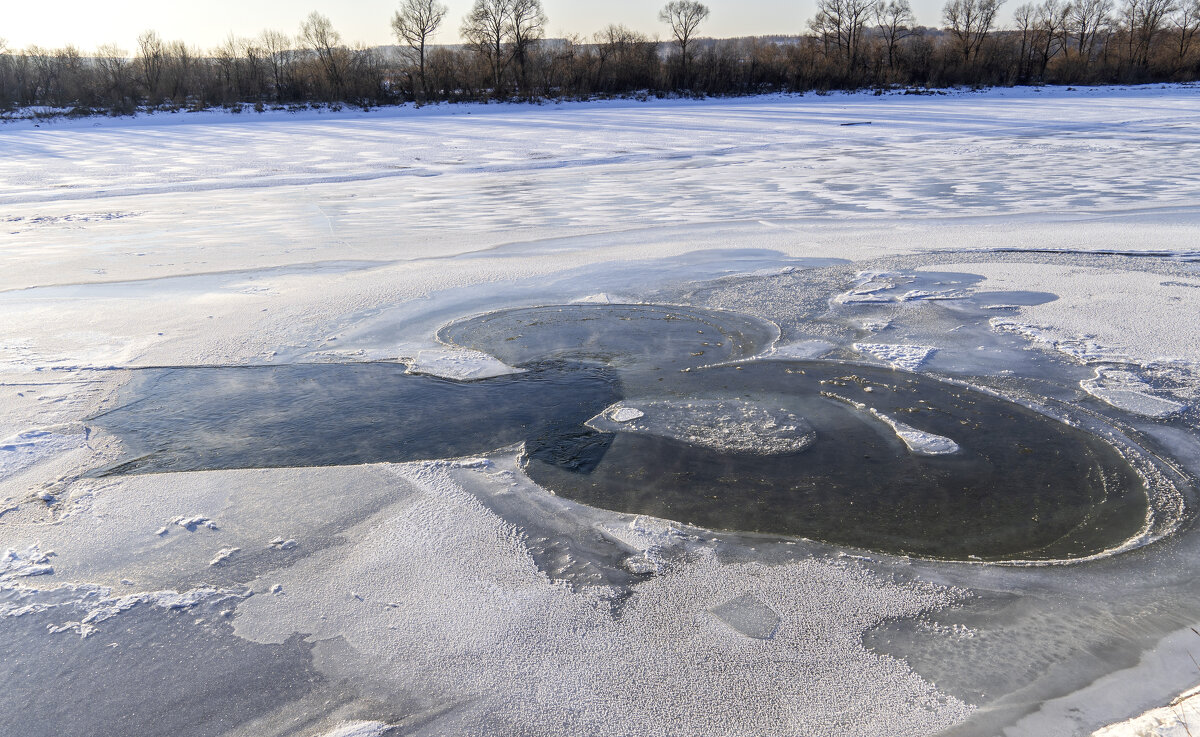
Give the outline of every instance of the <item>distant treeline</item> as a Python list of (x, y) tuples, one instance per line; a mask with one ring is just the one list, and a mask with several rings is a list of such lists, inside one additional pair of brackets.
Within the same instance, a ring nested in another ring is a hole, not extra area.
[(466, 42), (455, 47), (430, 43), (448, 11), (438, 0), (404, 0), (389, 22), (399, 46), (384, 48), (346, 45), (326, 17), (314, 12), (302, 22), (297, 37), (269, 30), (254, 38), (230, 38), (216, 49), (202, 50), (146, 31), (131, 52), (109, 44), (87, 54), (75, 48), (10, 50), (0, 40), (0, 111), (44, 107), (76, 114), (127, 113), (145, 109), (345, 103), (367, 107), (408, 102), (658, 95), (731, 95), (769, 92), (902, 87), (988, 86), (1043, 83), (1084, 84), (1189, 81), (1200, 78), (1200, 0), (1044, 0), (1016, 8), (1013, 27), (998, 28), (997, 15), (1002, 0), (947, 0), (940, 29), (917, 26), (908, 0), (819, 0), (805, 35), (717, 40), (697, 36), (710, 11), (695, 0), (671, 0), (659, 13), (670, 40), (662, 41), (614, 24), (587, 38), (545, 39), (546, 18), (540, 0), (477, 0), (459, 31)]

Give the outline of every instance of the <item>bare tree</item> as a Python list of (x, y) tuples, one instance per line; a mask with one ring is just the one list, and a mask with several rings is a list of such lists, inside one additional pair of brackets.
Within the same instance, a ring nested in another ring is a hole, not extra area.
[(314, 11), (302, 22), (300, 38), (308, 49), (314, 53), (321, 67), (334, 99), (340, 99), (344, 90), (344, 80), (347, 54), (342, 45), (341, 35), (333, 28), (329, 18)]
[(161, 82), (166, 60), (166, 46), (157, 33), (151, 30), (143, 32), (137, 39), (138, 47), (138, 55), (136, 59), (136, 65), (140, 79), (150, 104), (155, 105), (161, 102)]
[(888, 70), (895, 69), (895, 53), (900, 42), (914, 33), (915, 20), (909, 0), (878, 0), (873, 10), (874, 17), (880, 34), (886, 45)]
[(106, 90), (106, 95), (111, 102), (112, 108), (117, 111), (123, 111), (127, 108), (131, 94), (132, 80), (131, 64), (126, 51), (112, 44), (108, 44), (100, 46), (96, 53), (96, 62), (102, 73)]
[(1177, 9), (1174, 0), (1126, 0), (1121, 9), (1121, 16), (1125, 23), (1127, 35), (1127, 59), (1133, 66), (1143, 68), (1148, 67), (1150, 55), (1155, 39), (1163, 29), (1168, 16)]
[(260, 36), (259, 43), (265, 55), (265, 59), (276, 101), (282, 101), (285, 89), (289, 87), (291, 80), (292, 67), (295, 59), (295, 53), (292, 44), (292, 39), (284, 33), (274, 30), (264, 30)]
[(1177, 64), (1181, 66), (1184, 64), (1198, 31), (1200, 31), (1200, 0), (1184, 0), (1176, 13), (1171, 19), (1172, 24), (1178, 32), (1177, 57)]
[(1111, 21), (1110, 15), (1113, 8), (1113, 0), (1075, 0), (1070, 4), (1067, 16), (1066, 32), (1073, 43), (1067, 43), (1066, 51), (1068, 55), (1073, 45), (1077, 55), (1086, 62), (1090, 62), (1094, 57), (1097, 40), (1101, 31), (1108, 26)]
[(542, 40), (547, 19), (540, 0), (509, 0), (509, 18), (505, 33), (510, 41), (512, 59), (517, 62), (521, 90), (525, 93), (527, 85), (527, 66), (531, 50)]
[(699, 25), (710, 15), (710, 9), (696, 0), (672, 0), (660, 10), (659, 17), (660, 21), (668, 24), (680, 51), (683, 87), (687, 88), (689, 82), (688, 73), (689, 53), (689, 46)]
[(845, 65), (847, 71), (853, 72), (857, 68), (864, 28), (875, 7), (875, 0), (817, 0), (817, 15), (809, 23), (809, 28), (821, 38), (827, 51), (832, 47)]
[(995, 20), (999, 7), (1005, 0), (948, 0), (943, 9), (943, 19), (950, 31), (964, 62), (968, 63), (977, 57), (989, 34), (995, 26)]
[(505, 53), (505, 41), (510, 21), (511, 8), (509, 0), (476, 0), (471, 10), (464, 20), (460, 31), (462, 36), (475, 51), (489, 63), (492, 73), (493, 94), (499, 96), (501, 92), (501, 75), (507, 65), (507, 57)]
[(400, 43), (407, 45), (410, 55), (418, 70), (419, 87), (423, 96), (428, 98), (429, 92), (426, 73), (426, 49), (427, 45), (442, 23), (448, 10), (447, 6), (436, 0), (404, 0), (399, 10), (393, 16), (391, 23), (394, 35)]

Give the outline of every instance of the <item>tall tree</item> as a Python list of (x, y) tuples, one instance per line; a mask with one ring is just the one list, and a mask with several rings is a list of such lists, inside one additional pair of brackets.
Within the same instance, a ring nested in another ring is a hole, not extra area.
[(887, 64), (889, 70), (894, 70), (896, 50), (902, 40), (912, 35), (915, 24), (915, 18), (909, 0), (878, 0), (873, 10), (874, 18), (880, 35), (884, 40), (887, 50)]
[(988, 36), (995, 26), (996, 15), (1000, 6), (1005, 0), (948, 0), (943, 9), (943, 19), (949, 29), (964, 62), (968, 63), (977, 58), (982, 47)]
[(448, 10), (447, 6), (436, 0), (404, 0), (399, 10), (393, 16), (391, 23), (394, 34), (399, 42), (406, 45), (411, 59), (417, 67), (420, 96), (429, 97), (426, 70), (426, 47), (442, 23)]
[(511, 45), (511, 55), (518, 67), (521, 92), (527, 92), (527, 66), (530, 53), (536, 44), (542, 40), (547, 19), (540, 0), (509, 0), (509, 16), (506, 33)]
[(689, 83), (688, 69), (690, 52), (689, 46), (698, 27), (710, 15), (710, 9), (697, 0), (672, 0), (660, 10), (659, 21), (669, 24), (673, 36), (680, 51), (683, 87), (688, 89)]
[(344, 88), (345, 67), (347, 63), (345, 50), (342, 46), (341, 36), (333, 27), (329, 18), (314, 10), (302, 23), (300, 38), (310, 52), (314, 53), (320, 65), (334, 99), (341, 99)]
[(875, 7), (875, 0), (817, 0), (817, 15), (808, 23), (811, 29), (820, 36), (827, 50), (832, 48), (850, 73), (857, 69), (864, 28)]
[(510, 21), (511, 8), (509, 0), (476, 0), (471, 10), (465, 18), (460, 31), (467, 43), (490, 65), (492, 73), (493, 95), (500, 96), (502, 92), (501, 85), (501, 75), (507, 65), (507, 57), (505, 53), (505, 41)]

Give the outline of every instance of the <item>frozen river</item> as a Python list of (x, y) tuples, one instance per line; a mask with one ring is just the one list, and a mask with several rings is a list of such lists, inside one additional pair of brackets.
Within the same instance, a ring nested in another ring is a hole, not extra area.
[[(483, 105), (257, 115), (185, 114), (0, 125), (0, 552), (0, 717), (16, 735), (375, 737), (382, 735), (1083, 735), (1163, 705), (1200, 682), (1192, 652), (1200, 649), (1200, 533), (1194, 525), (1200, 434), (1200, 87), (1142, 87), (511, 106)], [(1200, 722), (1185, 706), (1143, 720)]]

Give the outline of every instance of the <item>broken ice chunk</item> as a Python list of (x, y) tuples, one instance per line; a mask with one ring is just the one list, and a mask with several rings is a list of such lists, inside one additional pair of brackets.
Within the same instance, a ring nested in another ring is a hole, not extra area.
[(870, 413), (891, 427), (899, 439), (903, 441), (911, 452), (919, 455), (934, 456), (952, 454), (959, 450), (958, 444), (950, 438), (919, 430), (897, 420), (871, 407)]

